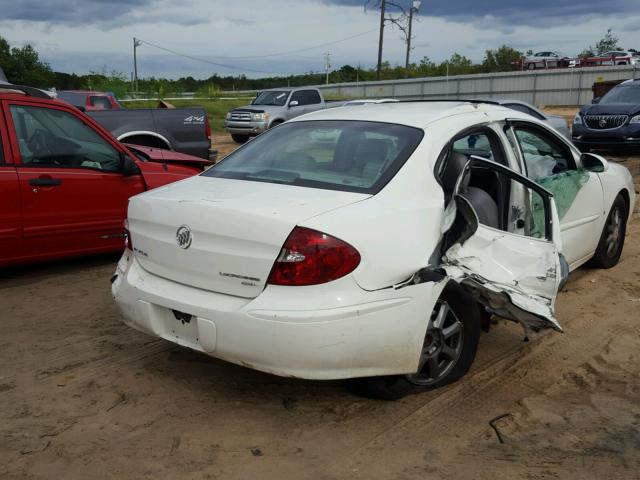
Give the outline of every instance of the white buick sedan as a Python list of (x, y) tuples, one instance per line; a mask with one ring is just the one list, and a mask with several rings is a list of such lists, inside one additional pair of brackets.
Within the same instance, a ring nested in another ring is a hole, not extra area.
[(394, 399), (416, 390), (435, 388), (455, 381), (467, 372), (475, 356), (481, 329), (488, 329), (491, 314), (521, 323), (526, 333), (547, 328), (562, 330), (554, 314), (554, 301), (569, 272), (587, 262), (594, 267), (610, 268), (618, 262), (636, 195), (629, 171), (594, 154), (581, 154), (561, 134), (528, 115), (487, 102), (438, 102), (393, 103), (330, 109), (305, 115), (262, 134), (201, 175), (135, 196), (129, 202), (127, 247), (113, 276), (112, 292), (127, 325), (144, 332), (237, 364), (278, 375), (312, 379), (349, 379), (354, 390), (381, 398)]

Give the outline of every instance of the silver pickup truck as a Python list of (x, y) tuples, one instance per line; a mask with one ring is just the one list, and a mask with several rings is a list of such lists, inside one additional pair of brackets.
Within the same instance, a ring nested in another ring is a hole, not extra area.
[(236, 108), (227, 113), (225, 121), (225, 128), (236, 143), (244, 143), (252, 136), (256, 136), (270, 128), (297, 116), (319, 110), (342, 105), (345, 102), (337, 101), (326, 102), (321, 92), (316, 88), (303, 87), (301, 88), (281, 88), (261, 91), (248, 106)]

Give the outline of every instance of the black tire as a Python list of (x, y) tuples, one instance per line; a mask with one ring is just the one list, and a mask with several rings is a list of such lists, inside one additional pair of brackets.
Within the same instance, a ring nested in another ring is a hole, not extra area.
[(529, 71), (530, 70), (535, 70), (536, 68), (536, 67), (535, 63), (529, 63), (527, 67)]
[[(429, 367), (426, 362), (420, 373), (412, 375), (399, 375), (350, 379), (346, 384), (348, 389), (356, 395), (383, 400), (397, 400), (411, 393), (435, 389), (454, 382), (466, 374), (474, 361), (480, 336), (481, 324), (479, 305), (458, 284), (450, 283), (445, 289), (436, 304), (432, 316), (436, 316), (443, 304), (447, 305), (450, 311), (461, 326), (460, 344), (461, 348), (455, 362), (450, 365), (442, 376), (429, 381), (426, 371)], [(430, 328), (425, 335), (425, 349), (429, 340), (434, 322), (430, 322)]]
[(249, 137), (250, 136), (245, 135), (233, 134), (231, 134), (231, 136), (235, 143), (242, 144), (248, 141)]
[(589, 262), (588, 266), (596, 268), (607, 269), (611, 268), (618, 263), (623, 250), (626, 231), (626, 226), (628, 218), (628, 208), (625, 199), (619, 194), (612, 206), (608, 216), (595, 254)]
[(269, 129), (273, 128), (283, 123), (283, 121), (277, 120), (275, 121), (273, 121), (269, 127)]

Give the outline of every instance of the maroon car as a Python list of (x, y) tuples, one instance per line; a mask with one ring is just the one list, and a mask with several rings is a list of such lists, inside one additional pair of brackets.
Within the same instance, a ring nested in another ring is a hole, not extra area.
[(121, 107), (113, 94), (102, 92), (87, 90), (63, 90), (57, 92), (57, 98), (73, 105), (85, 111), (120, 109)]

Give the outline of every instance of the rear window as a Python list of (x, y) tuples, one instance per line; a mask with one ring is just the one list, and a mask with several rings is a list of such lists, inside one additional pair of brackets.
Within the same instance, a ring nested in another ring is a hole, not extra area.
[(317, 188), (374, 194), (384, 187), (402, 166), (420, 142), (424, 133), (420, 129), (394, 124), (358, 121), (304, 121), (284, 124), (257, 137), (202, 174), (203, 176), (285, 184)]
[(99, 109), (111, 109), (112, 107), (110, 100), (107, 96), (92, 96), (91, 95), (90, 100), (91, 105)]

